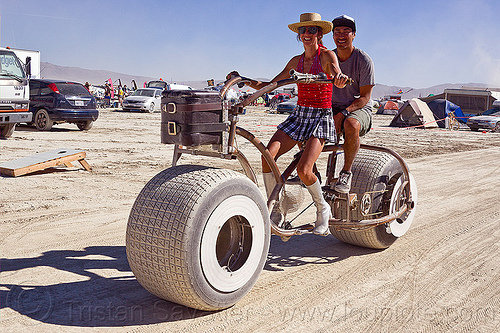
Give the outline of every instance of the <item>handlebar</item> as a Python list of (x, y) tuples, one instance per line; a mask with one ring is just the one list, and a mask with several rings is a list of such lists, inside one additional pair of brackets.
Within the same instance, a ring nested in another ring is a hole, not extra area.
[[(289, 73), (292, 78), (297, 81), (307, 81), (304, 83), (332, 83), (334, 82), (334, 78), (330, 79), (329, 80), (326, 74), (326, 73), (321, 72), (317, 74), (306, 74), (295, 71), (297, 70), (292, 69)], [(354, 80), (350, 78), (347, 78), (346, 85), (350, 85), (354, 83)]]
[[(289, 71), (290, 78), (285, 79), (270, 83), (252, 94), (239, 103), (233, 106), (232, 109), (237, 113), (242, 113), (242, 109), (250, 104), (266, 93), (270, 92), (282, 86), (299, 83), (304, 83), (308, 84), (315, 83), (328, 83), (333, 84), (334, 79), (328, 79), (325, 73), (313, 74), (306, 74), (298, 72), (293, 69)], [(246, 77), (233, 75), (229, 80), (227, 80), (220, 93), (222, 98), (224, 97), (230, 87), (236, 84), (241, 88), (244, 84), (252, 81), (252, 79)], [(352, 84), (354, 81), (350, 78), (348, 78), (346, 84)]]
[[(238, 114), (243, 112), (243, 108), (251, 104), (261, 96), (282, 86), (299, 83), (304, 83), (308, 84), (315, 83), (333, 83), (334, 79), (328, 79), (325, 73), (313, 74), (307, 74), (299, 73), (293, 69), (289, 71), (290, 78), (285, 79), (270, 83), (252, 94), (239, 103), (232, 106), (233, 113)], [(240, 87), (244, 84), (253, 80), (242, 76), (234, 75), (228, 80), (226, 82), (220, 93), (222, 98), (224, 97), (230, 87), (236, 84)], [(354, 82), (350, 77), (345, 84), (351, 84)]]

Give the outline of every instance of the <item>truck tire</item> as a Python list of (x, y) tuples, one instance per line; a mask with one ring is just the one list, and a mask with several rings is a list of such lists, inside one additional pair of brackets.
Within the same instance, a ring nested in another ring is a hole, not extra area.
[(247, 294), (258, 278), (266, 261), (270, 240), (270, 228), (269, 215), (265, 199), (256, 185), (242, 174), (229, 170), (193, 165), (181, 165), (164, 170), (151, 179), (139, 194), (132, 208), (127, 226), (126, 241), (126, 250), (129, 264), (139, 283), (151, 293), (163, 299), (197, 309), (210, 311), (223, 309), (233, 305)]
[(13, 124), (9, 124), (1, 125), (0, 128), (0, 138), (3, 139), (9, 138), (13, 133), (15, 129), (16, 123), (11, 123)]
[(47, 110), (45, 109), (40, 109), (35, 113), (34, 117), (33, 122), (34, 123), (36, 128), (41, 131), (50, 131), (53, 125), (53, 121), (51, 120)]
[[(367, 192), (374, 191), (387, 190), (384, 194), (377, 193), (369, 197), (364, 198), (372, 203), (367, 205), (358, 204), (355, 210), (351, 211), (351, 220), (357, 220), (368, 219), (361, 213), (365, 206), (370, 208), (364, 212), (370, 214), (378, 212), (383, 212), (372, 218), (378, 218), (399, 210), (408, 195), (408, 186), (402, 187), (403, 171), (397, 159), (388, 153), (362, 149), (358, 153), (352, 167), (352, 180), (351, 193), (356, 193), (360, 202), (364, 199), (363, 195)], [(330, 227), (331, 233), (338, 239), (346, 243), (374, 249), (385, 249), (391, 245), (408, 230), (413, 220), (415, 213), (415, 207), (400, 220), (378, 226), (370, 229), (354, 230), (340, 230)], [(412, 190), (412, 198), (416, 207), (417, 199), (417, 193), (415, 181), (410, 174), (410, 186)]]

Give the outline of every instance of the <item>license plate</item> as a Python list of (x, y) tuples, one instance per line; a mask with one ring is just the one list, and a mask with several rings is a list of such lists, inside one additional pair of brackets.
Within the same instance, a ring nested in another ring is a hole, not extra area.
[(77, 100), (76, 102), (75, 100), (75, 106), (84, 106), (84, 101), (81, 101)]

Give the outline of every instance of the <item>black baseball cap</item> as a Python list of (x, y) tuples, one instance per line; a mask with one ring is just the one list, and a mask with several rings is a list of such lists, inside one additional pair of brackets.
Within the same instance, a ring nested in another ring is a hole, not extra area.
[(335, 27), (342, 26), (350, 27), (354, 33), (356, 30), (355, 20), (351, 17), (346, 15), (342, 15), (337, 17), (332, 21), (333, 25), (333, 29), (335, 29)]

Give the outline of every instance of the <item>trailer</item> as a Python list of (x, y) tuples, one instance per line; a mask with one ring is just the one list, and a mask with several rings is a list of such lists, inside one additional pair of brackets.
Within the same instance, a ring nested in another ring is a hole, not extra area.
[(41, 71), (40, 66), (41, 68), (40, 55), (40, 51), (33, 50), (29, 50), (10, 48), (17, 56), (23, 64), (25, 67), (27, 64), (27, 60), (29, 56), (30, 60), (31, 72), (28, 78), (29, 79), (37, 79), (41, 78), (40, 75)]

